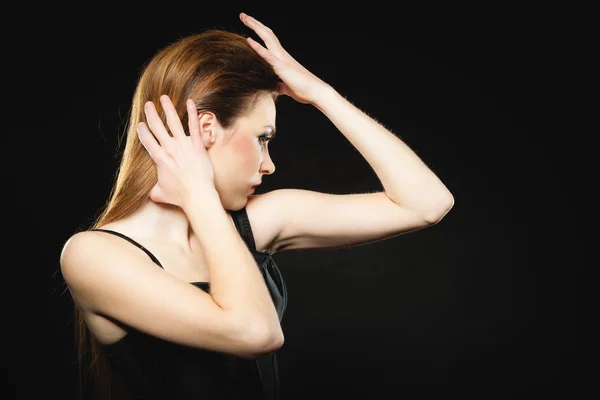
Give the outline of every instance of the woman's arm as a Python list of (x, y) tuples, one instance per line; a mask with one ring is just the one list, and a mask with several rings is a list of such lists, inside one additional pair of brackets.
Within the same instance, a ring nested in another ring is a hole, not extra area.
[(453, 196), (438, 178), (406, 144), (388, 130), (354, 106), (339, 94), (330, 86), (314, 75), (294, 59), (282, 46), (272, 30), (260, 22), (242, 13), (240, 19), (258, 34), (265, 43), (266, 48), (252, 39), (248, 38), (250, 46), (269, 63), (282, 81), (279, 86), (280, 93), (287, 95), (299, 102), (313, 105), (323, 112), (365, 158), (380, 179), (389, 199), (401, 207), (421, 214), (427, 222), (439, 221), (453, 205)]
[(197, 195), (193, 193), (188, 197), (182, 207), (190, 221), (193, 230), (196, 234), (202, 246), (208, 266), (211, 285), (211, 296), (218, 305), (227, 312), (238, 315), (241, 320), (245, 320), (257, 326), (255, 331), (268, 342), (277, 343), (283, 343), (283, 336), (277, 312), (263, 277), (252, 255), (221, 204), (218, 195), (215, 191), (212, 197), (203, 192)]
[[(439, 222), (454, 205), (454, 197), (440, 180), (405, 143), (380, 124), (353, 105), (332, 88), (301, 65), (282, 47), (272, 30), (260, 22), (242, 13), (240, 19), (259, 35), (266, 47), (248, 37), (248, 44), (270, 64), (282, 81), (278, 89), (280, 93), (291, 97), (301, 103), (313, 105), (327, 116), (338, 129), (365, 158), (380, 179), (385, 191), (377, 193), (338, 195), (295, 189), (275, 190), (253, 198), (248, 207), (249, 216), (256, 221), (270, 221), (273, 238), (260, 238), (260, 242), (271, 243), (274, 250), (337, 247), (361, 244), (394, 236), (401, 233), (421, 228)], [(268, 231), (258, 226), (258, 234)]]
[(398, 137), (352, 104), (333, 89), (329, 87), (319, 91), (319, 95), (310, 102), (325, 114), (340, 131), (363, 156), (375, 172), (380, 180), (389, 199), (398, 205), (417, 212), (429, 223), (438, 222), (452, 208), (454, 201), (453, 196), (442, 182), (412, 150)]
[[(279, 347), (262, 332), (252, 329), (255, 314), (242, 315), (247, 306), (232, 312), (225, 310), (206, 292), (157, 266), (145, 253), (119, 238), (99, 232), (78, 232), (66, 241), (61, 252), (60, 259), (61, 272), (74, 300), (85, 316), (99, 316), (113, 320), (160, 339), (193, 347), (232, 354), (248, 358), (256, 358)], [(248, 260), (247, 270), (257, 267), (250, 265)], [(246, 265), (238, 265), (241, 271)]]

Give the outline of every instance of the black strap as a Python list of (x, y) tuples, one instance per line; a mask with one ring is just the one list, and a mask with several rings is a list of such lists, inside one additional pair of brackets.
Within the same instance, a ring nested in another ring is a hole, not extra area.
[[(235, 225), (248, 247), (255, 251), (256, 249), (254, 238), (251, 227), (245, 207), (236, 211), (230, 211)], [(148, 249), (129, 237), (121, 233), (115, 231), (97, 228), (90, 230), (95, 231), (100, 231), (113, 234), (126, 240), (143, 250), (154, 262), (164, 269), (162, 265), (158, 260)]]
[(157, 264), (162, 268), (164, 269), (164, 268), (158, 260), (150, 251), (140, 244), (131, 238), (121, 233), (115, 231), (104, 229), (96, 228), (98, 229), (91, 229), (91, 231), (99, 231), (109, 233), (120, 237), (128, 241), (138, 247), (142, 250)]
[(230, 211), (230, 213), (236, 226), (242, 237), (245, 241), (249, 248), (256, 251), (256, 247), (255, 245), (254, 238), (251, 227), (248, 217), (246, 207), (236, 211)]

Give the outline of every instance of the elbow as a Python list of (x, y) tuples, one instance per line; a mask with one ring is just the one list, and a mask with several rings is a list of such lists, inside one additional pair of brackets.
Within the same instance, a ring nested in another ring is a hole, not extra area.
[(269, 345), (271, 349), (271, 351), (274, 351), (282, 347), (283, 347), (284, 342), (285, 340), (283, 332), (280, 330), (272, 339), (271, 337), (271, 341)]
[(239, 355), (245, 358), (254, 360), (261, 358), (274, 352), (280, 349), (283, 345), (283, 336), (280, 336), (276, 338), (270, 337), (264, 337), (259, 340), (254, 341), (249, 347), (248, 351), (244, 353)]
[(278, 330), (277, 332), (269, 332), (271, 333), (261, 335), (261, 336), (257, 344), (258, 346), (258, 350), (262, 352), (269, 353), (275, 351), (279, 349), (283, 346), (284, 342), (284, 336), (282, 331)]
[(275, 331), (271, 330), (264, 330), (259, 334), (255, 335), (252, 345), (253, 349), (256, 353), (261, 355), (268, 354), (272, 352), (277, 350), (283, 346), (284, 340), (284, 336), (282, 331), (279, 329)]
[(424, 219), (426, 223), (432, 225), (436, 224), (441, 221), (454, 206), (454, 197), (448, 192), (447, 196), (437, 202), (436, 206), (431, 209), (423, 214)]
[(282, 347), (284, 342), (284, 336), (280, 326), (278, 329), (266, 328), (262, 327), (261, 329), (253, 329), (253, 334), (250, 335), (249, 345), (256, 354), (268, 354)]

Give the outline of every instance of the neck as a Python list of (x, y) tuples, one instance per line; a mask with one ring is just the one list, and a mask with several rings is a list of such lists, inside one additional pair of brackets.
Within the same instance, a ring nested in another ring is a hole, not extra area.
[(193, 233), (187, 217), (183, 211), (178, 207), (162, 203), (157, 203), (148, 199), (144, 205), (127, 219), (127, 224), (132, 234), (150, 241), (163, 245), (176, 246), (182, 248), (184, 251), (191, 250), (191, 246)]

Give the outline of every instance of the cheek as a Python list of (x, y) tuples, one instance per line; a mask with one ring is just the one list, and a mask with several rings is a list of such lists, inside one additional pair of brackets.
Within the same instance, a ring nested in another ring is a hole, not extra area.
[(261, 151), (256, 139), (252, 139), (239, 140), (231, 144), (235, 154), (234, 155), (242, 164), (246, 168), (256, 168), (260, 161)]

